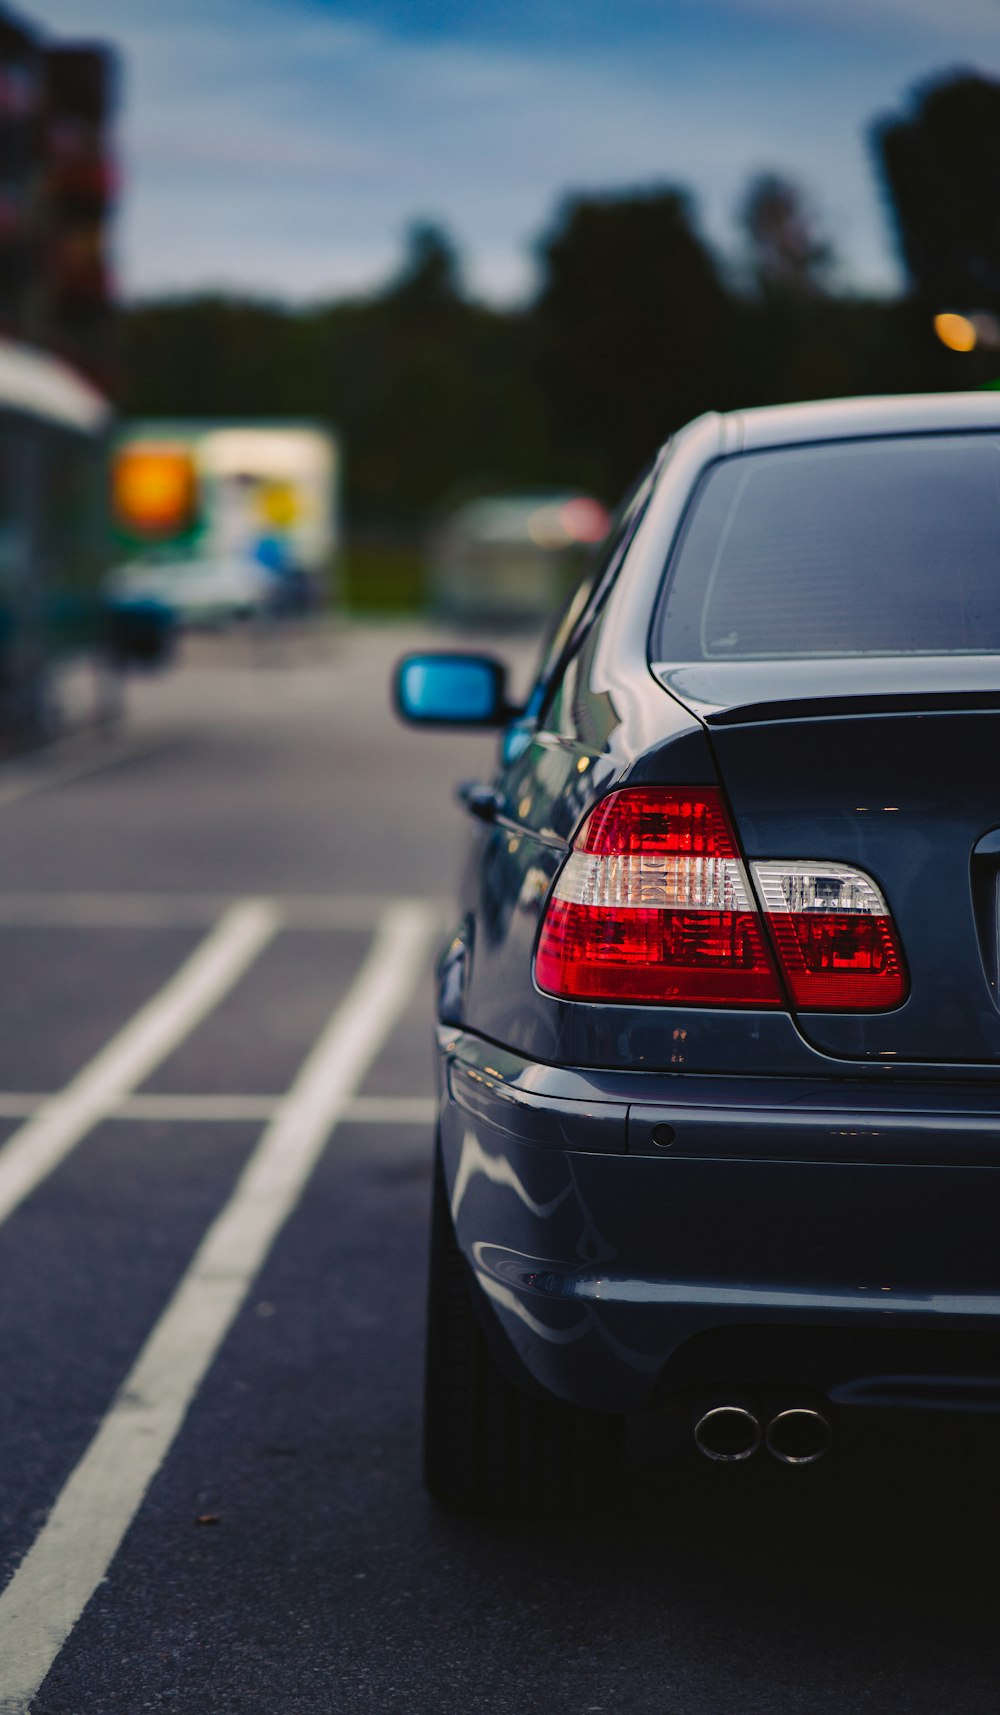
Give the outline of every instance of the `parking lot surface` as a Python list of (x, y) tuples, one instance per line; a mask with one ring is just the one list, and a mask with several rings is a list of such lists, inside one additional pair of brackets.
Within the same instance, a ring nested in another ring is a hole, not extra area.
[(390, 662), (411, 640), (401, 630), (354, 627), (285, 639), (197, 639), (172, 674), (135, 685), (128, 729), (10, 767), (0, 781), (0, 1374), (0, 1711), (60, 1715), (196, 1714), (536, 1715), (709, 1715), (837, 1710), (994, 1712), (998, 1706), (996, 1437), (882, 1432), (841, 1448), (814, 1472), (685, 1464), (671, 1472), (642, 1424), (634, 1427), (627, 1485), (612, 1509), (570, 1522), (458, 1522), (433, 1510), (419, 1483), (419, 1398), (433, 1107), (430, 1052), (431, 954), (446, 930), (463, 829), (451, 784), (489, 770), (490, 739), (414, 735), (392, 722), (386, 690)]

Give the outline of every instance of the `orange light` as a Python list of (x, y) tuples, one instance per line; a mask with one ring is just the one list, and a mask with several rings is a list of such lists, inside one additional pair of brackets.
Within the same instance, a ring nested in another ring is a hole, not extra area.
[(933, 326), (939, 340), (950, 350), (961, 353), (968, 353), (975, 349), (978, 339), (977, 330), (972, 320), (965, 316), (955, 313), (941, 313), (934, 317)]
[(113, 504), (116, 517), (128, 529), (140, 534), (160, 535), (183, 529), (192, 521), (196, 496), (196, 476), (190, 453), (183, 445), (151, 442), (134, 444), (120, 450), (115, 459), (113, 471)]

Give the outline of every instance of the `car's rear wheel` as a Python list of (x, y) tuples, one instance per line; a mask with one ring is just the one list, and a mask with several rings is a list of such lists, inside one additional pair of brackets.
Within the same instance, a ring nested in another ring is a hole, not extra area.
[(455, 1236), (440, 1160), (435, 1164), (427, 1334), (424, 1440), (424, 1477), (429, 1492), (441, 1505), (463, 1513), (553, 1513), (587, 1506), (606, 1496), (621, 1468), (625, 1421), (615, 1416), (586, 1411), (521, 1389), (502, 1372), (491, 1352), (472, 1301), (473, 1286)]

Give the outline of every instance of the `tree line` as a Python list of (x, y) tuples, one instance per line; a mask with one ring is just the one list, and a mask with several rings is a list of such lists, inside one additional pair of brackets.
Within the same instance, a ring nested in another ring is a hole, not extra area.
[(761, 175), (749, 185), (740, 211), (745, 250), (737, 261), (718, 259), (699, 232), (695, 204), (686, 189), (666, 182), (617, 194), (577, 194), (564, 203), (539, 247), (539, 289), (526, 306), (502, 310), (476, 302), (463, 288), (458, 256), (448, 235), (432, 225), (414, 228), (400, 272), (372, 295), (302, 309), (218, 294), (144, 303), (122, 312), (123, 408), (129, 415), (309, 417), (333, 423), (343, 438), (347, 462), (346, 498), (353, 525), (418, 529), (435, 511), (474, 493), (548, 484), (583, 485), (611, 502), (671, 431), (703, 410), (859, 393), (942, 389), (987, 383), (1000, 373), (1000, 351), (955, 356), (935, 338), (931, 318), (943, 309), (1000, 315), (1000, 82), (964, 72), (914, 91), (907, 112), (880, 120), (872, 131), (873, 153), (907, 278), (905, 293), (889, 300), (842, 289), (833, 249), (801, 188), (779, 175)]

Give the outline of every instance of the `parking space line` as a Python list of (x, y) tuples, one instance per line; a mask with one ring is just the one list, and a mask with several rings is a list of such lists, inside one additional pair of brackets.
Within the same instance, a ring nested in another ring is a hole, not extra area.
[[(140, 1094), (124, 1100), (112, 1117), (125, 1120), (194, 1123), (234, 1122), (273, 1119), (289, 1100), (286, 1096), (203, 1094), (183, 1095)], [(344, 1103), (339, 1117), (344, 1121), (382, 1125), (405, 1124), (425, 1125), (433, 1122), (437, 1107), (433, 1097), (415, 1096), (402, 1097), (370, 1095), (354, 1097)]]
[(231, 907), (173, 977), (63, 1089), (49, 1098), (0, 1148), (0, 1223), (5, 1219), (101, 1119), (107, 1117), (182, 1041), (213, 1010), (281, 927), (281, 916), (273, 901), (249, 898)]
[(40, 755), (34, 755), (26, 760), (17, 759), (0, 768), (0, 808), (40, 793), (58, 788), (112, 768), (122, 763), (139, 759), (163, 748), (163, 740), (117, 739), (106, 741), (98, 754), (80, 754), (80, 741), (71, 737)]
[[(275, 1116), (286, 1100), (285, 1095), (208, 1094), (139, 1094), (126, 1097), (104, 1117), (144, 1122), (199, 1123), (268, 1121)], [(341, 1117), (354, 1123), (425, 1125), (433, 1121), (436, 1111), (433, 1096), (356, 1096), (345, 1104)], [(41, 1093), (0, 1092), (0, 1118), (29, 1118), (53, 1098)]]
[(45, 1101), (51, 1099), (51, 1094), (36, 1093), (0, 1092), (0, 1119), (21, 1119), (28, 1118), (44, 1105)]
[(69, 892), (65, 893), (3, 892), (0, 896), (0, 925), (31, 929), (70, 928), (185, 928), (209, 926), (235, 901), (230, 897), (198, 894), (176, 895)]
[[(237, 901), (230, 896), (206, 894), (163, 894), (80, 892), (39, 893), (27, 892), (0, 892), (0, 925), (31, 929), (68, 928), (184, 928), (208, 926)], [(273, 902), (281, 908), (285, 928), (314, 930), (373, 930), (392, 899), (382, 895), (276, 895)], [(446, 899), (427, 901), (442, 927), (448, 922), (452, 911)]]
[(0, 1660), (4, 1662), (1, 1708), (8, 1715), (26, 1715), (30, 1702), (108, 1568), (155, 1475), (167, 1455), (192, 1400), (285, 1221), (296, 1205), (332, 1131), (410, 998), (421, 976), (436, 923), (426, 907), (413, 901), (386, 910), (360, 972), (305, 1061), (278, 1115), (264, 1132), (224, 1208), (216, 1218), (83, 1457), (68, 1480), (43, 1529), (0, 1598)]
[(115, 1119), (145, 1122), (198, 1123), (270, 1121), (280, 1110), (286, 1098), (282, 1095), (202, 1094), (186, 1095), (153, 1093), (130, 1096), (119, 1106), (114, 1115)]
[(346, 1122), (386, 1125), (407, 1124), (422, 1126), (433, 1125), (439, 1106), (433, 1097), (412, 1096), (400, 1097), (369, 1095), (355, 1097), (345, 1107), (342, 1118)]

